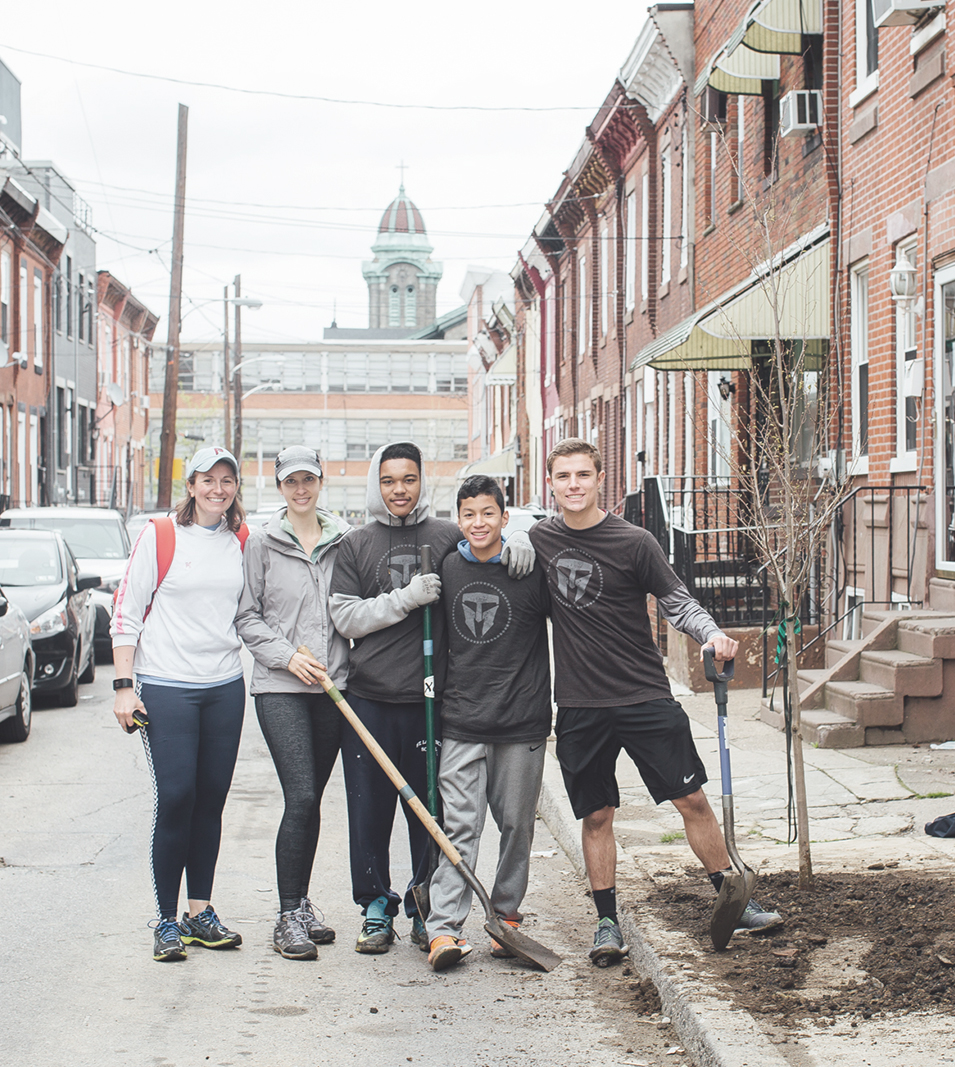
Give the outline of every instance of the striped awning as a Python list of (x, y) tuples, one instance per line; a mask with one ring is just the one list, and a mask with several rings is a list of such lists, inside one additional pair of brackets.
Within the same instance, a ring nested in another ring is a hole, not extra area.
[(801, 54), (804, 50), (803, 35), (818, 35), (823, 33), (822, 5), (821, 0), (756, 0), (728, 41), (728, 47), (731, 52), (741, 44), (755, 51), (766, 53), (789, 54)]
[(494, 478), (514, 478), (516, 474), (516, 457), (515, 446), (511, 444), (490, 456), (471, 462), (460, 469), (456, 476), (460, 482), (472, 475), (484, 475)]

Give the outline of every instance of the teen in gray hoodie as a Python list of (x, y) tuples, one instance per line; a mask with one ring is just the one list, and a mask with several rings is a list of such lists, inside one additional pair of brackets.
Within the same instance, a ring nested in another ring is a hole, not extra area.
[[(349, 702), (418, 795), (427, 794), (422, 607), (439, 599), (441, 585), (439, 574), (420, 574), (420, 546), (431, 545), (433, 565), (438, 572), (445, 557), (455, 550), (461, 533), (453, 522), (429, 517), (429, 496), (419, 448), (412, 442), (397, 442), (378, 449), (369, 466), (366, 504), (372, 519), (342, 542), (333, 576), (329, 609), (336, 631), (352, 641), (348, 678)], [(386, 953), (394, 940), (393, 922), (403, 898), (391, 887), (390, 844), (398, 793), (347, 724), (342, 735), (342, 756), (348, 806), (353, 897), (366, 916), (355, 949), (364, 953)], [(417, 911), (410, 886), (426, 880), (429, 860), (428, 834), (402, 799), (411, 848), (412, 876), (403, 897), (406, 915), (412, 919), (411, 941), (427, 952), (429, 938)], [(501, 562), (514, 573), (527, 574), (533, 568), (534, 558), (527, 535), (512, 536)], [(447, 651), (443, 618), (435, 611), (433, 634), (435, 700), (439, 703), (445, 679)]]

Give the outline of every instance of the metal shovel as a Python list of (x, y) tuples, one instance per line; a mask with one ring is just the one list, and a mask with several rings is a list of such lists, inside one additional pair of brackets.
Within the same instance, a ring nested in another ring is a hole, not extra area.
[(726, 735), (727, 697), (727, 683), (734, 676), (734, 660), (725, 661), (722, 673), (716, 670), (713, 647), (704, 647), (703, 656), (706, 680), (713, 682), (717, 708), (719, 748), (722, 788), (722, 811), (725, 843), (734, 871), (725, 874), (710, 921), (710, 935), (715, 949), (720, 952), (726, 948), (752, 895), (756, 880), (756, 873), (742, 861), (737, 850), (735, 840), (734, 809), (729, 749)]
[[(400, 795), (414, 812), (441, 849), (478, 897), (485, 911), (484, 928), (494, 939), (508, 948), (513, 955), (546, 971), (554, 969), (561, 961), (561, 957), (525, 934), (503, 922), (494, 912), (487, 892), (436, 821), (430, 814), (368, 729), (363, 723), (328, 676), (322, 671), (320, 683), (398, 790)], [(314, 656), (303, 644), (298, 651), (314, 660)]]

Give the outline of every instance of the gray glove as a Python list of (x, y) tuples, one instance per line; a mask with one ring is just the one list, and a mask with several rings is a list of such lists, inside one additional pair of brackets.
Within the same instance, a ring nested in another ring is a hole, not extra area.
[(399, 591), (402, 604), (408, 611), (434, 602), (439, 599), (441, 591), (441, 579), (437, 574), (433, 573), (414, 575), (406, 587)]
[(520, 579), (525, 577), (531, 573), (536, 561), (536, 554), (528, 534), (524, 531), (519, 531), (507, 536), (501, 555), (501, 564), (507, 566), (510, 577)]

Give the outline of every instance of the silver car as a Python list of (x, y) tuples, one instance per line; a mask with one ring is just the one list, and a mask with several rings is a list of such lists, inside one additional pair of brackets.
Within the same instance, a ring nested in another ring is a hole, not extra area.
[(21, 742), (26, 740), (30, 733), (32, 720), (32, 682), (34, 671), (34, 660), (29, 623), (23, 611), (0, 591), (0, 742)]

